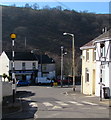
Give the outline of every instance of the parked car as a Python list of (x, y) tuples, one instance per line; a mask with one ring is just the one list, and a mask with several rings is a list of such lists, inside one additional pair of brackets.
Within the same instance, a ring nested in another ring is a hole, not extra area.
[(58, 84), (62, 84), (60, 83), (63, 82), (63, 84), (72, 84), (73, 83), (71, 79), (63, 79), (63, 81), (60, 80), (62, 79), (58, 79), (54, 81), (58, 83)]
[(46, 77), (37, 77), (35, 81), (35, 83), (39, 85), (44, 84), (50, 84), (51, 85), (54, 81), (49, 79)]
[(30, 85), (30, 81), (26, 80), (18, 80), (17, 82), (17, 86), (26, 86)]

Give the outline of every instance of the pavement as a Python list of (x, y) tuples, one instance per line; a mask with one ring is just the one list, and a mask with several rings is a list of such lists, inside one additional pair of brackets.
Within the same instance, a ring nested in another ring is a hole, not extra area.
[[(3, 119), (1, 120), (6, 120), (10, 118), (13, 119), (17, 118), (22, 120), (23, 118), (23, 120), (28, 119), (28, 120), (34, 118), (34, 113), (37, 112), (38, 107), (37, 106), (36, 104), (35, 107), (33, 107), (34, 105), (32, 104), (35, 104), (34, 101), (29, 100), (27, 99), (23, 99), (24, 97), (27, 98), (30, 96), (34, 96), (35, 93), (30, 93), (26, 91), (20, 91), (19, 93), (19, 90), (16, 96), (16, 101), (14, 105), (12, 102), (12, 97), (8, 97), (4, 99), (3, 104), (2, 111), (3, 109)], [(83, 95), (85, 94), (80, 93), (80, 86), (77, 86), (76, 89), (76, 91), (73, 91), (71, 90), (67, 92), (62, 93), (69, 96), (73, 96), (74, 98), (74, 96), (79, 99), (83, 99), (81, 100), (87, 99), (88, 102), (96, 104), (100, 104), (102, 106), (106, 106), (111, 108), (111, 98), (110, 100), (108, 99), (102, 99), (102, 101), (100, 101), (99, 97), (95, 96)], [(52, 87), (59, 88), (60, 88), (60, 86), (54, 86)], [(63, 88), (68, 88), (68, 86), (64, 86)], [(27, 113), (27, 117), (26, 115)]]
[(13, 105), (12, 96), (5, 97), (3, 101), (2, 108), (2, 120), (6, 120), (10, 119), (11, 120), (16, 120), (14, 119), (18, 120), (22, 120), (29, 119), (27, 120), (34, 118), (34, 114), (37, 110), (37, 106), (31, 107), (33, 106), (32, 102), (33, 104), (33, 101), (28, 101), (22, 98), (26, 98), (34, 95), (35, 94), (30, 92), (24, 91), (18, 91), (16, 94), (16, 99), (14, 104)]
[(88, 101), (89, 102), (97, 104), (104, 106), (111, 107), (111, 99), (106, 99), (102, 98), (102, 101), (100, 101), (100, 97), (98, 97), (94, 95), (85, 95), (77, 91), (69, 91), (65, 93), (63, 93), (71, 96), (75, 96), (76, 98), (83, 99), (87, 99)]
[[(67, 92), (63, 93), (70, 96), (75, 96), (76, 98), (85, 99), (87, 98), (88, 101), (93, 103), (98, 104), (109, 107), (111, 107), (111, 99), (106, 99), (102, 98), (102, 101), (100, 101), (100, 97), (99, 96), (91, 95), (86, 95), (81, 93), (81, 90), (80, 85), (76, 85), (76, 87), (75, 91), (71, 90)], [(70, 86), (65, 85), (67, 86), (63, 86), (63, 88), (72, 88), (71, 84)], [(61, 86), (60, 86), (56, 86), (54, 87), (61, 88)]]

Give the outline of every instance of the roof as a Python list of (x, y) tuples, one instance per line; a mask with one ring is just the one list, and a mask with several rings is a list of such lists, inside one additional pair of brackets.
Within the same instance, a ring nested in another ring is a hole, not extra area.
[[(39, 55), (34, 54), (30, 52), (15, 52), (14, 60), (23, 61), (37, 61), (35, 60), (39, 61), (39, 65), (41, 62), (41, 56), (42, 56), (42, 64), (50, 64), (55, 63), (55, 61), (47, 55)], [(12, 60), (12, 52), (6, 52), (7, 57), (8, 55), (9, 60)]]
[(95, 48), (94, 43), (96, 41), (104, 40), (109, 39), (111, 39), (111, 33), (110, 35), (111, 31), (111, 28), (110, 30), (100, 35), (91, 41), (87, 43), (81, 47), (80, 46), (81, 51), (82, 49)]
[[(38, 59), (34, 56), (35, 55), (29, 52), (15, 52), (14, 60), (16, 60), (21, 61), (19, 60), (23, 61), (21, 60), (26, 61), (36, 61)], [(9, 60), (12, 60), (12, 52), (6, 52), (7, 57), (8, 55)]]
[(42, 59), (42, 64), (50, 64), (55, 63), (55, 61), (47, 55), (36, 55), (39, 61), (39, 65), (41, 62)]

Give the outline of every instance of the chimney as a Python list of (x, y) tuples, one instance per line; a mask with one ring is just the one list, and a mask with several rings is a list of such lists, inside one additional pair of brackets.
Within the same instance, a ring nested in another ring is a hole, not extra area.
[(102, 33), (106, 33), (107, 31), (107, 27), (105, 27), (102, 29)]

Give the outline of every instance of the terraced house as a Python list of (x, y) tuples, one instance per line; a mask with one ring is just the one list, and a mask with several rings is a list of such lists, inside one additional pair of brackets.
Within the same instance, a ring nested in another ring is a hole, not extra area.
[(96, 81), (96, 50), (94, 44), (93, 46), (93, 41), (90, 41), (90, 42), (86, 44), (80, 48), (82, 51), (82, 93), (85, 94), (91, 95), (95, 94), (95, 89), (96, 83), (95, 85)]
[(107, 31), (96, 38), (83, 46), (80, 48), (82, 51), (82, 93), (85, 94), (100, 96), (100, 84), (102, 84), (102, 97), (104, 97), (104, 88), (107, 88), (108, 90), (108, 96), (111, 96), (111, 34), (110, 36), (111, 30), (110, 30), (108, 31)]

